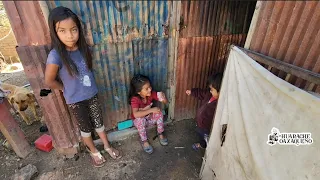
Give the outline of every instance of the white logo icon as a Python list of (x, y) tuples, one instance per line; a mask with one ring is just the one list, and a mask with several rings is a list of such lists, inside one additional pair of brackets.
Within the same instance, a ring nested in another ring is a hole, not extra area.
[(86, 86), (91, 86), (91, 84), (90, 77), (87, 75), (85, 75), (83, 79), (83, 85)]
[(297, 145), (295, 146), (304, 145), (311, 145), (313, 142), (313, 140), (310, 132), (294, 133), (280, 133), (279, 129), (273, 127), (271, 131), (271, 134), (268, 135), (268, 139), (267, 144), (271, 146), (273, 146), (277, 144), (277, 143), (281, 145)]

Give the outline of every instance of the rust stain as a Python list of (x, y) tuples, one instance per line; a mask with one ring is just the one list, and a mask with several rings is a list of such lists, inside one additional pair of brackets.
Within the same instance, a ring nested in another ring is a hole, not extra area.
[(207, 77), (213, 73), (223, 72), (226, 64), (230, 47), (231, 44), (243, 46), (246, 38), (246, 34), (238, 34), (234, 35), (225, 35), (209, 37), (201, 37), (183, 38), (179, 38), (178, 57), (177, 62), (176, 77), (177, 75), (176, 95), (175, 118), (178, 119), (187, 119), (195, 117), (196, 110), (198, 107), (198, 102), (194, 98), (188, 97), (185, 93), (186, 90), (196, 87), (202, 88), (206, 88)]
[[(318, 53), (320, 46), (320, 2), (316, 1), (269, 1), (267, 2), (262, 2), (260, 13), (250, 47), (250, 49), (263, 54), (312, 71), (320, 74), (320, 54)], [(272, 73), (294, 85), (302, 89), (309, 90), (320, 93), (318, 86), (314, 85), (309, 82), (273, 68), (269, 68)]]
[(180, 37), (197, 37), (212, 36), (224, 34), (243, 34), (247, 33), (249, 28), (253, 12), (254, 12), (256, 2), (254, 1), (249, 2), (231, 1), (192, 1), (182, 1), (181, 5), (181, 9), (180, 26), (182, 28), (180, 31)]
[(47, 4), (50, 10), (61, 5), (70, 8), (75, 13), (76, 13), (83, 23), (87, 33), (87, 37), (93, 44), (120, 43), (129, 42), (133, 40), (149, 39), (154, 38), (168, 38), (168, 30), (169, 18), (171, 11), (172, 1), (103, 1), (74, 1), (70, 2), (58, 0), (56, 1), (46, 1)]
[(185, 90), (195, 87), (205, 88), (207, 79), (210, 74), (218, 72), (223, 72), (225, 67), (230, 45), (233, 44), (240, 46), (244, 45), (246, 37), (254, 10), (256, 2), (224, 1), (181, 1), (181, 14), (179, 26), (179, 36), (178, 55), (176, 71), (177, 82), (176, 89), (175, 119), (183, 119), (194, 118), (198, 105), (198, 101), (185, 95)]

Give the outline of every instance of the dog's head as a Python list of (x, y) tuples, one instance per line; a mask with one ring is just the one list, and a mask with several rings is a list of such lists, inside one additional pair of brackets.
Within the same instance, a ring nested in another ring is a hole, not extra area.
[(28, 107), (28, 106), (35, 98), (34, 94), (32, 93), (16, 93), (18, 94), (13, 94), (15, 95), (10, 97), (10, 101), (13, 105), (14, 102), (18, 107), (20, 111), (25, 111)]

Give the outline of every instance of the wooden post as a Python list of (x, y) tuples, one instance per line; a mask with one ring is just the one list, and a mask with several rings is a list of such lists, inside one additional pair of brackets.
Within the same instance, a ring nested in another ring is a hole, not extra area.
[(258, 21), (258, 18), (260, 14), (260, 10), (263, 2), (261, 1), (257, 1), (255, 10), (251, 21), (249, 30), (246, 40), (244, 47), (244, 48), (249, 49), (252, 38), (255, 31), (256, 26)]
[(176, 97), (175, 93), (176, 89), (176, 72), (177, 54), (178, 48), (179, 30), (180, 16), (181, 6), (181, 2), (179, 1), (172, 1), (172, 12), (170, 18), (170, 24), (169, 45), (169, 55), (168, 76), (168, 81), (170, 89), (169, 92), (170, 95), (168, 100), (170, 101), (169, 106), (168, 119), (173, 120), (175, 117), (175, 113), (174, 115), (175, 109), (175, 103)]
[(2, 1), (12, 28), (14, 34), (17, 41), (18, 46), (44, 45), (51, 43), (50, 35), (46, 20), (41, 9), (40, 5), (38, 1)]
[(10, 112), (10, 105), (6, 99), (4, 99), (3, 103), (0, 104), (0, 129), (2, 133), (8, 141), (17, 155), (22, 158), (24, 158), (29, 154), (30, 154), (32, 150), (28, 142), (27, 141), (25, 136), (15, 119), (12, 116)]

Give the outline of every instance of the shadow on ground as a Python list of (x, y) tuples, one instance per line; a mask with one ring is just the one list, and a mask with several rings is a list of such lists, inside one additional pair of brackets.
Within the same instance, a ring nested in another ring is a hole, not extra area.
[[(157, 179), (176, 180), (198, 179), (198, 175), (201, 167), (204, 151), (196, 152), (191, 148), (192, 143), (198, 140), (194, 131), (195, 125), (194, 120), (185, 120), (172, 123), (166, 126), (166, 133), (170, 142), (168, 146), (160, 146), (158, 139), (150, 141), (154, 148), (153, 154), (149, 155), (143, 152), (140, 144), (138, 134), (123, 141), (115, 142), (112, 145), (122, 151), (124, 156), (119, 160), (112, 160), (106, 153), (107, 162), (104, 167), (98, 168), (94, 168), (91, 164), (89, 154), (85, 152), (81, 153), (79, 160), (71, 159), (66, 160), (57, 154), (54, 150), (49, 153), (42, 152), (35, 149), (34, 152), (25, 159), (19, 159), (14, 153), (1, 150), (0, 159), (1, 165), (0, 174), (0, 179), (7, 179), (20, 168), (28, 164), (32, 164), (36, 166), (39, 173), (35, 180), (45, 179), (58, 180), (64, 179), (89, 180), (116, 180), (134, 179), (141, 180), (146, 179), (159, 180)], [(148, 134), (150, 139), (155, 135), (155, 129), (151, 129)]]
[(202, 153), (193, 151), (191, 146), (197, 139), (194, 130), (195, 125), (193, 120), (186, 120), (175, 123), (174, 125), (167, 128), (167, 134), (170, 144), (166, 147), (161, 146), (157, 139), (151, 143), (154, 145), (155, 149), (154, 153), (152, 155), (148, 155), (140, 153), (137, 155), (141, 162), (140, 166), (138, 170), (134, 175), (135, 179), (197, 179), (200, 169), (202, 161)]

